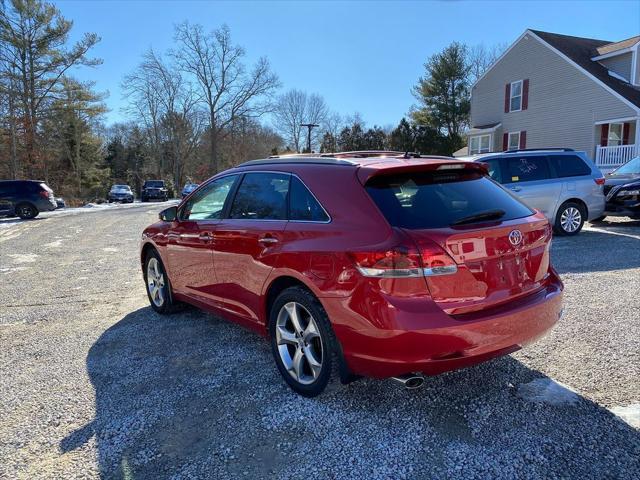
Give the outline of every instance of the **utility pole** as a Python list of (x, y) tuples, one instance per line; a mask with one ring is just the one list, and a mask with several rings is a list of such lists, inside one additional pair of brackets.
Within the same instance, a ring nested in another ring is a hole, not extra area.
[(311, 133), (312, 129), (320, 126), (317, 124), (308, 123), (306, 124), (300, 124), (301, 127), (307, 127), (308, 131), (307, 146), (308, 153), (311, 153)]

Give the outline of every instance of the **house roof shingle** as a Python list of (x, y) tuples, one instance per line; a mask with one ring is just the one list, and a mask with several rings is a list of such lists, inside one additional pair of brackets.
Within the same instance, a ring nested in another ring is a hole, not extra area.
[(612, 51), (625, 47), (616, 47), (614, 46), (633, 40), (629, 39), (619, 42), (613, 42), (602, 40), (570, 36), (535, 30), (529, 30), (534, 34), (547, 43), (559, 51), (586, 71), (619, 94), (637, 107), (640, 107), (640, 88), (634, 86), (610, 75), (608, 69), (596, 61), (591, 60), (591, 58), (600, 54), (598, 49), (613, 47)]

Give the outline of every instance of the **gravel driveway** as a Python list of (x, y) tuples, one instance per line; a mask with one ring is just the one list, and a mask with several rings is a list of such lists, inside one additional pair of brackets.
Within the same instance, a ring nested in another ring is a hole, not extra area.
[(409, 393), (391, 381), (361, 380), (312, 399), (300, 398), (287, 388), (277, 372), (266, 341), (246, 330), (194, 309), (162, 318), (149, 309), (137, 259), (140, 230), (155, 219), (161, 205), (146, 204), (73, 214), (43, 215), (29, 222), (0, 219), (0, 478), (301, 478), (562, 478), (640, 478), (640, 430), (613, 414), (640, 402), (640, 223), (615, 221), (591, 227), (575, 238), (554, 238), (553, 257), (566, 285), (566, 315), (550, 335), (521, 352), (476, 367), (427, 379), (423, 389)]

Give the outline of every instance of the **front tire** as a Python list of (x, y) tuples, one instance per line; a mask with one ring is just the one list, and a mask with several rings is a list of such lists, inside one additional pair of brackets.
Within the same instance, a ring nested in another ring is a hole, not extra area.
[(35, 218), (39, 213), (36, 207), (28, 203), (22, 203), (16, 206), (15, 211), (16, 215), (25, 220)]
[(557, 233), (561, 235), (572, 236), (578, 234), (583, 227), (586, 216), (586, 210), (584, 206), (576, 202), (569, 201), (562, 204), (557, 213), (554, 228)]
[(155, 250), (150, 250), (146, 257), (144, 265), (144, 278), (148, 297), (151, 307), (157, 312), (161, 314), (166, 314), (171, 313), (175, 310), (175, 306), (168, 277), (160, 256)]
[(283, 291), (275, 300), (270, 311), (269, 322), (269, 329), (272, 351), (277, 368), (287, 384), (296, 392), (306, 397), (315, 397), (324, 391), (338, 367), (337, 350), (337, 342), (328, 317), (320, 302), (308, 291), (300, 287), (292, 287)]

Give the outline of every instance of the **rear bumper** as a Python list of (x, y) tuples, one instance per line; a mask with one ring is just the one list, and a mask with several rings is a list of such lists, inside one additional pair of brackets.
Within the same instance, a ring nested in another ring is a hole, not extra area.
[[(352, 328), (353, 322), (341, 321), (340, 316), (345, 317), (345, 300), (324, 298), (323, 304), (332, 321), (336, 335), (340, 341), (347, 366), (352, 373), (381, 378), (416, 372), (433, 375), (477, 364), (495, 357), (511, 353), (543, 336), (558, 320), (562, 311), (562, 284), (554, 271), (552, 281), (541, 291), (506, 306), (477, 314), (471, 314), (455, 318), (446, 314), (437, 307), (425, 305), (424, 312), (409, 311), (393, 313), (395, 326), (424, 324), (424, 328), (376, 328), (370, 321), (368, 328)], [(358, 327), (363, 327), (363, 322), (357, 320)]]

